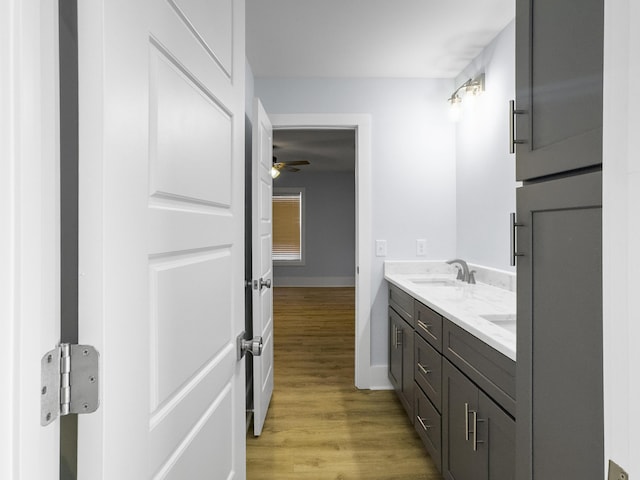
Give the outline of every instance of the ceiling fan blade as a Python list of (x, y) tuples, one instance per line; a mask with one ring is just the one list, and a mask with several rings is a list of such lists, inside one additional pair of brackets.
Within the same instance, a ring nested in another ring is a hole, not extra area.
[(295, 167), (287, 166), (285, 165), (283, 168), (284, 171), (292, 172), (296, 172), (300, 171), (300, 169)]
[(302, 160), (298, 161), (293, 161), (283, 162), (287, 165), (292, 165), (290, 166), (299, 165), (310, 165), (310, 162), (306, 160)]

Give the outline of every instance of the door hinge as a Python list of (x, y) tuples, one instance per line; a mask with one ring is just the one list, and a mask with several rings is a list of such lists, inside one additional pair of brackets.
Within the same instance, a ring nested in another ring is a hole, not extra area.
[(99, 405), (99, 354), (94, 347), (87, 345), (78, 345), (62, 343), (54, 349), (46, 353), (41, 359), (41, 425), (45, 426), (50, 424), (59, 416), (71, 414), (85, 414), (95, 412)]

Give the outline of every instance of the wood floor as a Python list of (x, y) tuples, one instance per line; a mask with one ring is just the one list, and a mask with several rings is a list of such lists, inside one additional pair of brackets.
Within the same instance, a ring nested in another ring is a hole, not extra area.
[(276, 288), (274, 292), (275, 388), (262, 436), (254, 438), (251, 430), (247, 438), (247, 480), (300, 480), (351, 479), (408, 480), (415, 479), (442, 480), (393, 391), (359, 391), (354, 386), (354, 288)]

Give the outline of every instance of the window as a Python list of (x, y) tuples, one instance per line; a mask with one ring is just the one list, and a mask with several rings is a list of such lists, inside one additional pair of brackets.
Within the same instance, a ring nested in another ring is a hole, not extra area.
[(272, 201), (273, 209), (273, 242), (272, 255), (274, 263), (287, 264), (304, 264), (303, 249), (303, 189), (298, 188), (296, 189), (274, 189)]

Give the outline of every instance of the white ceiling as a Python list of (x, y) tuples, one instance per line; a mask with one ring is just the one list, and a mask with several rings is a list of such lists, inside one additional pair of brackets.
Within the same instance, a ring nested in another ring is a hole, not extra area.
[(403, 78), (450, 78), (458, 75), (509, 22), (515, 15), (515, 0), (246, 0), (247, 40), (247, 56), (255, 77), (380, 77)]

